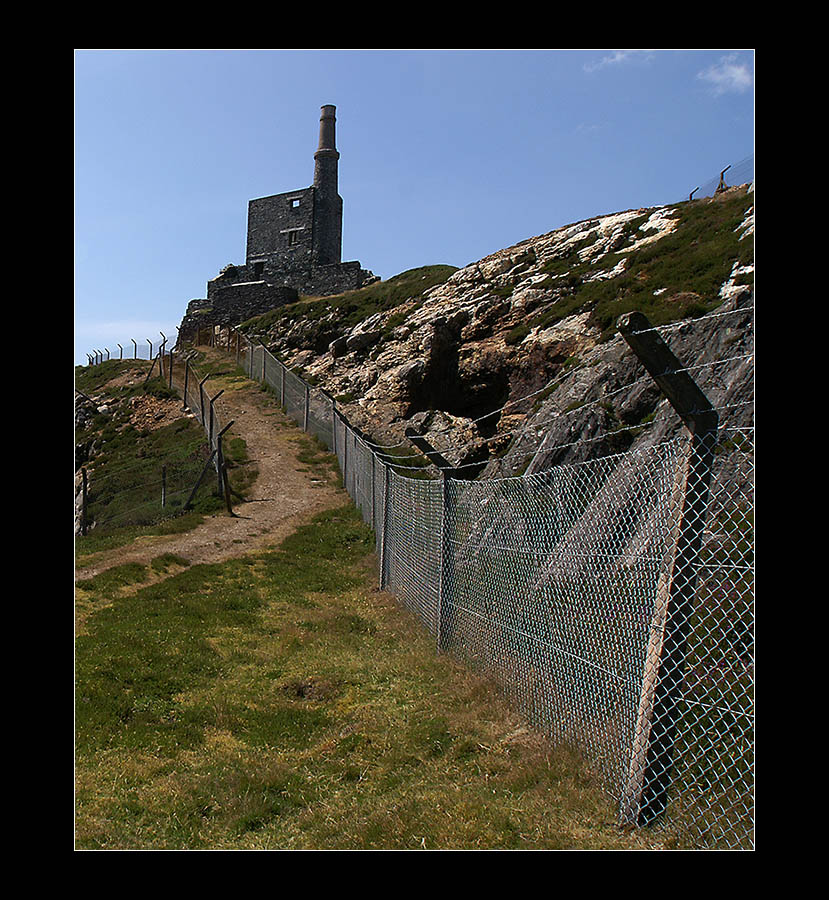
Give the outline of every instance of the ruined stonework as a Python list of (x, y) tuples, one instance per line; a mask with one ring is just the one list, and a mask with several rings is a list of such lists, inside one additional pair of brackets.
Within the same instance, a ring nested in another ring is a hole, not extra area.
[(314, 182), (312, 186), (249, 201), (245, 265), (228, 265), (207, 284), (207, 299), (191, 300), (179, 330), (179, 342), (190, 342), (200, 326), (235, 324), (296, 300), (300, 294), (308, 296), (325, 296), (359, 288), (378, 279), (357, 261), (341, 262), (343, 200), (338, 193), (338, 153), (336, 146), (334, 105), (326, 105), (321, 108), (319, 143), (315, 156)]

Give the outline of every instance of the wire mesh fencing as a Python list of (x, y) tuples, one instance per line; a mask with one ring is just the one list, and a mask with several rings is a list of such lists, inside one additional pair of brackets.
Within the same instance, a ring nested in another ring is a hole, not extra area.
[(415, 477), (349, 424), (333, 398), (289, 369), (263, 346), (229, 330), (223, 345), (252, 378), (268, 385), (290, 417), (336, 454), (346, 490), (376, 535), (380, 584), (416, 615), (441, 652), (449, 652), (492, 678), (533, 725), (552, 738), (578, 745), (603, 777), (608, 793), (617, 805), (620, 823), (671, 829), (684, 846), (749, 850), (753, 843), (753, 429), (742, 428), (701, 435), (690, 433), (624, 453), (555, 467), (529, 475), (476, 481), (433, 470), (434, 477)]
[[(78, 473), (76, 489), (76, 532), (85, 536), (93, 527), (98, 531), (119, 527), (152, 525), (185, 512), (206, 496), (223, 493), (225, 476), (221, 436), (232, 422), (218, 400), (221, 392), (211, 392), (208, 380), (212, 374), (202, 371), (189, 355), (167, 350), (162, 342), (154, 356), (144, 357), (153, 364), (146, 374), (145, 385), (152, 377), (154, 385), (161, 381), (181, 398), (182, 411), (188, 411), (205, 431), (206, 443), (193, 444), (192, 435), (182, 434), (178, 446), (157, 457), (146, 458), (131, 465), (114, 470), (108, 467), (82, 467)], [(107, 358), (90, 354), (90, 366), (108, 362)], [(127, 360), (143, 359), (138, 352)]]
[(719, 191), (735, 186), (746, 184), (753, 184), (755, 179), (755, 161), (753, 155), (724, 168), (719, 176), (706, 181), (689, 194), (694, 199), (700, 199), (712, 196)]

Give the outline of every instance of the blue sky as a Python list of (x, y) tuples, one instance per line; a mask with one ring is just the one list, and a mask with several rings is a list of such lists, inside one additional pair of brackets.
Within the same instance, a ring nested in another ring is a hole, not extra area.
[(343, 260), (357, 260), (384, 279), (416, 266), (440, 263), (462, 266), (524, 239), (599, 214), (678, 201), (726, 167), (754, 154), (754, 50), (76, 50), (75, 57), (75, 363), (86, 363), (89, 351), (160, 339), (159, 331), (172, 338), (190, 299), (206, 297), (206, 284), (227, 263), (244, 263), (248, 200), (311, 185), (321, 105), (336, 104), (340, 189), (344, 202)]

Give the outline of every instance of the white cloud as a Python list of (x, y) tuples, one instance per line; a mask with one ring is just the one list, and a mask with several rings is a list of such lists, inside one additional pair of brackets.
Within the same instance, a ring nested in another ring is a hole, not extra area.
[(748, 65), (744, 62), (739, 62), (735, 53), (724, 57), (717, 63), (698, 73), (697, 77), (701, 80), (709, 83), (712, 87), (713, 93), (717, 96), (727, 93), (735, 92), (740, 93), (749, 89), (752, 85), (752, 74)]
[[(642, 54), (650, 54), (651, 50), (615, 50), (608, 56), (602, 58), (596, 62), (585, 64), (583, 68), (587, 72), (593, 72), (608, 66), (624, 63), (638, 58), (642, 58)], [(649, 55), (643, 58), (649, 58)]]

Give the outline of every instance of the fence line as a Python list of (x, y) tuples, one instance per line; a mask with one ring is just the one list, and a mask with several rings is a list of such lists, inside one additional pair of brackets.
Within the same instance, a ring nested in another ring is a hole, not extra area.
[(753, 185), (755, 178), (754, 161), (754, 154), (738, 162), (730, 165), (722, 170), (719, 176), (705, 182), (690, 192), (689, 199), (700, 199), (712, 196), (718, 192), (731, 186), (737, 186), (748, 183)]
[[(419, 460), (415, 453), (390, 455), (397, 446), (373, 443), (350, 424), (331, 395), (303, 380), (260, 344), (230, 327), (210, 330), (209, 341), (275, 394), (288, 416), (336, 454), (346, 490), (376, 535), (379, 583), (417, 616), (441, 652), (449, 652), (491, 676), (533, 725), (552, 738), (579, 745), (603, 776), (607, 791), (618, 805), (620, 822), (671, 828), (690, 846), (737, 849), (753, 848), (753, 427), (728, 427), (717, 437), (689, 432), (658, 445), (522, 476), (473, 481), (407, 463)], [(205, 374), (184, 354), (158, 354), (157, 363), (205, 429), (214, 460), (220, 458), (221, 434), (230, 426)], [(633, 337), (672, 332), (671, 325), (632, 330)], [(698, 368), (674, 362), (668, 375), (685, 374)]]
[[(115, 524), (148, 524), (177, 515), (191, 507), (198, 490), (204, 482), (209, 469), (214, 470), (217, 492), (224, 498), (228, 511), (232, 513), (231, 493), (223, 451), (222, 437), (232, 423), (218, 400), (220, 393), (210, 396), (208, 382), (209, 378), (186, 353), (177, 353), (160, 341), (154, 357), (138, 355), (127, 359), (152, 359), (152, 365), (144, 380), (149, 380), (158, 364), (158, 376), (179, 393), (183, 407), (189, 410), (205, 431), (207, 445), (205, 458), (184, 463), (159, 462), (155, 480), (146, 480), (147, 465), (140, 463), (96, 475), (90, 486), (86, 466), (80, 469), (78, 521), (77, 526), (81, 535), (87, 534), (91, 522), (96, 527)], [(112, 493), (107, 503), (103, 504), (96, 493), (102, 484), (112, 478), (131, 483)], [(98, 365), (109, 360), (97, 351), (88, 355), (91, 365)], [(115, 499), (114, 511), (108, 511)], [(124, 502), (131, 504), (123, 509)], [(131, 479), (132, 471), (137, 477)]]
[[(602, 774), (622, 821), (671, 827), (693, 846), (744, 849), (753, 847), (753, 428), (730, 428), (719, 437), (689, 433), (657, 446), (517, 477), (468, 482), (441, 470), (436, 477), (415, 477), (416, 466), (398, 465), (403, 456), (391, 456), (349, 424), (332, 396), (301, 378), (261, 345), (230, 327), (214, 331), (212, 343), (234, 356), (250, 377), (271, 388), (287, 415), (336, 454), (346, 490), (375, 533), (380, 582), (419, 618), (440, 651), (450, 652), (490, 675), (536, 727), (553, 738), (579, 744)], [(730, 478), (709, 480), (710, 469), (728, 462)], [(694, 368), (674, 364), (674, 374)]]

